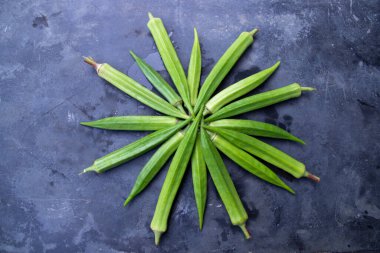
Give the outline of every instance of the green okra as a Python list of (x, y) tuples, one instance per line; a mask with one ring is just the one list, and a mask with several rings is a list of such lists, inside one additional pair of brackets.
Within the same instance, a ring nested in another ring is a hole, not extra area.
[(179, 131), (183, 127), (189, 123), (191, 119), (188, 119), (176, 125), (169, 128), (163, 129), (150, 134), (130, 144), (112, 152), (102, 157), (95, 160), (92, 166), (85, 169), (82, 173), (93, 171), (98, 173), (102, 173), (113, 168), (118, 166), (122, 164), (143, 154), (152, 149)]
[(233, 130), (250, 135), (257, 136), (273, 138), (284, 139), (294, 141), (303, 144), (305, 144), (303, 140), (300, 139), (281, 128), (277, 126), (267, 123), (251, 120), (229, 119), (223, 119), (210, 122), (209, 126), (227, 129)]
[(145, 76), (154, 87), (167, 99), (169, 103), (176, 107), (181, 111), (183, 112), (184, 111), (182, 105), (182, 99), (174, 90), (164, 79), (161, 75), (142, 59), (135, 54), (131, 51), (130, 52), (130, 53)]
[(196, 104), (194, 108), (194, 112), (197, 113), (200, 108), (207, 102), (224, 78), (235, 64), (240, 57), (248, 47), (250, 45), (253, 43), (253, 37), (258, 30), (255, 29), (250, 32), (242, 32), (239, 36), (220, 58), (211, 71), (204, 82), (200, 90)]
[(204, 115), (211, 114), (215, 113), (217, 111), (225, 105), (238, 98), (246, 94), (254, 89), (260, 85), (271, 76), (273, 72), (277, 69), (280, 64), (279, 60), (278, 62), (271, 67), (261, 71), (246, 78), (226, 88), (217, 94), (208, 101), (205, 107)]
[(296, 178), (306, 177), (319, 183), (320, 179), (306, 170), (305, 165), (297, 160), (278, 149), (275, 148), (251, 136), (231, 130), (221, 128), (211, 127), (206, 128), (220, 135), (224, 138), (238, 147), (283, 170), (294, 176)]
[(88, 122), (82, 122), (79, 124), (91, 127), (110, 130), (126, 130), (143, 131), (147, 131), (158, 130), (170, 127), (175, 125), (180, 122), (177, 118), (166, 116), (117, 116), (115, 117), (109, 117), (94, 121)]
[(211, 138), (216, 147), (227, 156), (243, 168), (249, 172), (265, 181), (282, 188), (288, 191), (293, 194), (295, 194), (294, 190), (293, 190), (280, 179), (275, 173), (262, 163), (241, 149), (237, 147), (216, 133), (212, 133)]
[(168, 220), (171, 208), (185, 172), (189, 161), (190, 160), (192, 151), (196, 140), (199, 123), (203, 113), (199, 113), (193, 123), (189, 127), (174, 156), (168, 171), (160, 193), (154, 214), (151, 224), (151, 228), (155, 235), (155, 242), (157, 246), (159, 244), (162, 233), (166, 232)]
[(315, 88), (305, 87), (301, 87), (298, 83), (294, 83), (287, 86), (273, 90), (254, 95), (237, 101), (230, 104), (222, 108), (215, 113), (208, 117), (205, 122), (215, 121), (215, 120), (227, 118), (240, 114), (261, 108), (271, 105), (293, 98), (299, 97), (303, 91), (313, 91)]
[(132, 189), (128, 197), (124, 203), (124, 207), (137, 195), (146, 188), (146, 187), (153, 179), (177, 148), (185, 135), (181, 132), (178, 132), (173, 136), (160, 147), (150, 159), (140, 172)]
[(207, 167), (218, 193), (222, 200), (228, 213), (230, 218), (233, 225), (239, 226), (242, 230), (246, 238), (250, 238), (250, 235), (245, 225), (248, 218), (247, 213), (242, 203), (231, 178), (229, 173), (226, 168), (220, 155), (206, 132), (202, 126), (201, 129), (201, 144), (203, 155), (207, 165)]
[(202, 153), (200, 135), (198, 135), (194, 148), (191, 159), (192, 170), (192, 174), (194, 193), (197, 207), (199, 220), (199, 227), (202, 231), (203, 224), (203, 220), (206, 203), (207, 193), (207, 171), (205, 162)]
[(106, 63), (100, 64), (96, 62), (93, 58), (89, 57), (85, 57), (84, 59), (86, 63), (87, 63), (94, 67), (97, 72), (99, 76), (111, 83), (113, 85), (137, 100), (158, 111), (164, 114), (185, 119), (189, 117), (184, 113), (179, 111), (172, 105), (151, 91), (128, 76), (112, 67)]
[(197, 99), (201, 73), (201, 52), (200, 45), (196, 28), (194, 28), (194, 41), (191, 54), (188, 70), (188, 74), (187, 78), (189, 87), (190, 99), (191, 105), (194, 107)]
[(164, 64), (171, 78), (179, 93), (182, 98), (185, 105), (191, 114), (193, 113), (193, 109), (190, 102), (189, 88), (187, 82), (186, 76), (182, 65), (177, 54), (175, 49), (167, 32), (161, 19), (153, 16), (150, 12), (149, 15), (149, 21), (147, 25), (152, 35)]

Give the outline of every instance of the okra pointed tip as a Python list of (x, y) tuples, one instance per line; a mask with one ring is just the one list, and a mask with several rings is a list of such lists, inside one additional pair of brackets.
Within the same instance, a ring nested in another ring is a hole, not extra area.
[(148, 12), (149, 19), (153, 19), (154, 17), (152, 13), (150, 12)]
[(315, 91), (316, 89), (317, 88), (309, 87), (301, 87), (301, 91)]
[(307, 171), (306, 170), (304, 177), (306, 177), (311, 180), (317, 183), (321, 182), (320, 181), (320, 178), (317, 176)]
[(249, 35), (253, 36), (260, 30), (258, 29), (254, 28), (256, 29), (254, 29), (248, 33), (251, 34)]
[(83, 170), (80, 174), (80, 175), (88, 172), (92, 171), (96, 172), (96, 167), (93, 165)]
[(135, 59), (137, 58), (137, 56), (131, 49), (129, 52), (131, 56)]
[(246, 239), (250, 239), (251, 238), (251, 234), (250, 233), (246, 227), (246, 226), (245, 222), (244, 224), (240, 225), (240, 227), (242, 230)]
[(163, 232), (159, 231), (152, 231), (154, 232), (155, 240), (155, 245), (159, 245), (161, 236)]
[(91, 126), (91, 122), (80, 122), (80, 125), (87, 126)]
[(132, 196), (130, 195), (125, 201), (123, 205), (124, 207), (128, 205), (128, 203), (132, 200)]

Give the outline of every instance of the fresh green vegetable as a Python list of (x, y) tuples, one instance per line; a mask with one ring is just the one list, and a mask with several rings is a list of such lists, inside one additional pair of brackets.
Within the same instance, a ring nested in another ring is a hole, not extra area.
[(251, 120), (229, 119), (223, 119), (211, 122), (210, 122), (209, 126), (227, 129), (233, 130), (250, 135), (257, 136), (273, 138), (284, 139), (293, 141), (298, 142), (302, 144), (306, 144), (302, 140), (296, 137), (288, 132), (277, 126), (267, 123), (256, 121)]
[(227, 74), (247, 48), (253, 43), (253, 37), (258, 30), (255, 29), (250, 32), (244, 32), (240, 34), (240, 35), (227, 50), (223, 55), (218, 61), (209, 74), (203, 84), (200, 90), (196, 104), (194, 110), (196, 114), (200, 108), (207, 103), (207, 102), (219, 85)]
[(217, 94), (207, 102), (204, 113), (204, 115), (215, 113), (217, 111), (222, 107), (227, 104), (236, 99), (246, 94), (254, 89), (264, 82), (268, 78), (269, 78), (274, 71), (278, 68), (280, 63), (279, 61), (271, 67), (248, 77), (226, 88)]
[(91, 127), (112, 130), (122, 130), (147, 131), (158, 130), (170, 127), (175, 125), (180, 121), (176, 118), (167, 116), (119, 116), (117, 117), (112, 117), (104, 118), (99, 120), (88, 122), (82, 122), (79, 124)]
[(139, 156), (152, 149), (173, 135), (190, 122), (191, 118), (176, 125), (169, 128), (163, 129), (150, 134), (124, 147), (114, 151), (94, 161), (93, 165), (85, 169), (82, 173), (93, 171), (98, 173), (102, 173)]
[(298, 161), (290, 156), (279, 150), (255, 138), (245, 134), (236, 131), (213, 127), (208, 127), (206, 128), (220, 135), (225, 138), (230, 142), (237, 146), (267, 162), (272, 164), (279, 168), (280, 168), (297, 178), (306, 177), (314, 181), (318, 182), (321, 180), (316, 176), (307, 171), (304, 164)]
[(169, 103), (176, 107), (182, 112), (184, 112), (182, 105), (182, 99), (174, 90), (164, 79), (163, 77), (148, 64), (146, 62), (131, 51), (130, 52), (130, 53), (145, 76), (154, 87), (169, 101)]
[(166, 232), (168, 219), (172, 205), (182, 180), (184, 174), (191, 156), (192, 151), (195, 143), (199, 124), (202, 114), (203, 113), (199, 113), (196, 118), (187, 131), (174, 156), (170, 166), (163, 185), (160, 193), (153, 218), (151, 224), (151, 228), (155, 235), (155, 242), (157, 246), (159, 244), (162, 233)]
[(113, 85), (126, 93), (137, 100), (158, 111), (164, 114), (185, 119), (189, 117), (187, 115), (177, 110), (174, 106), (170, 104), (166, 101), (128, 76), (117, 70), (108, 64), (104, 63), (99, 65), (93, 58), (89, 57), (84, 57), (85, 62), (89, 64), (95, 68), (99, 76), (111, 83)]
[(226, 168), (220, 155), (213, 144), (208, 135), (202, 127), (201, 130), (201, 143), (203, 155), (207, 165), (207, 167), (215, 186), (224, 204), (233, 225), (239, 226), (242, 230), (246, 238), (248, 239), (251, 237), (246, 227), (246, 223), (248, 216), (238, 194), (231, 178)]
[(124, 203), (124, 207), (149, 184), (164, 165), (172, 154), (173, 154), (179, 145), (185, 135), (181, 132), (178, 132), (161, 146), (155, 153), (144, 167), (139, 174), (133, 187), (128, 197)]
[(197, 99), (201, 73), (201, 52), (197, 31), (195, 27), (194, 30), (194, 41), (191, 54), (188, 70), (188, 77), (187, 77), (189, 88), (191, 105), (194, 106), (196, 102)]
[(232, 144), (225, 139), (215, 133), (212, 137), (212, 140), (216, 147), (227, 156), (232, 160), (243, 168), (265, 181), (280, 187), (288, 191), (293, 194), (296, 193), (288, 186), (271, 170), (266, 166), (241, 149)]
[(189, 88), (187, 83), (187, 79), (184, 70), (176, 52), (169, 36), (167, 32), (161, 19), (153, 16), (150, 12), (149, 15), (149, 21), (147, 25), (152, 35), (165, 66), (169, 74), (179, 93), (182, 98), (185, 105), (191, 114), (193, 113), (193, 109), (190, 102)]
[(195, 146), (193, 151), (191, 160), (192, 170), (192, 175), (194, 191), (195, 198), (198, 212), (199, 220), (199, 227), (202, 231), (203, 224), (203, 220), (204, 212), (206, 204), (207, 192), (207, 173), (206, 164), (203, 157), (202, 153), (200, 136), (198, 135)]
[(299, 97), (303, 91), (313, 91), (315, 88), (305, 87), (301, 87), (298, 83), (294, 83), (287, 86), (255, 95), (239, 100), (228, 105), (220, 109), (220, 110), (213, 114), (205, 120), (207, 122), (214, 121), (218, 119), (222, 119), (227, 118), (247, 112), (261, 108), (284, 101), (293, 98)]

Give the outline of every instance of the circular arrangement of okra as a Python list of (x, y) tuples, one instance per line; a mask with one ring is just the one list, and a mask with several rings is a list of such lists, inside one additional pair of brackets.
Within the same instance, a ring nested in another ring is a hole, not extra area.
[(200, 87), (201, 65), (201, 54), (200, 45), (196, 29), (194, 29), (194, 41), (189, 63), (187, 77), (184, 70), (161, 19), (149, 14), (149, 21), (147, 25), (152, 35), (163, 62), (177, 91), (165, 81), (163, 77), (142, 59), (131, 51), (130, 53), (145, 76), (162, 96), (161, 97), (107, 63), (98, 64), (92, 57), (85, 57), (84, 61), (94, 67), (98, 75), (133, 98), (161, 113), (166, 116), (127, 116), (111, 117), (81, 124), (86, 126), (111, 130), (156, 131), (132, 143), (95, 160), (92, 166), (85, 169), (82, 173), (90, 172), (103, 173), (143, 154), (157, 147), (158, 149), (142, 169), (124, 205), (126, 205), (144, 190), (174, 153), (159, 196), (151, 224), (155, 237), (155, 243), (159, 244), (161, 235), (166, 231), (170, 212), (186, 169), (191, 166), (194, 192), (199, 218), (199, 226), (202, 230), (207, 192), (207, 171), (208, 171), (233, 224), (241, 228), (246, 238), (251, 238), (245, 224), (248, 218), (247, 214), (219, 152), (220, 151), (244, 169), (256, 176), (293, 194), (296, 193), (264, 164), (255, 158), (256, 157), (285, 171), (297, 178), (306, 177), (318, 183), (319, 178), (307, 171), (304, 164), (276, 148), (263, 142), (255, 137), (265, 137), (289, 140), (304, 144), (302, 140), (275, 125), (251, 120), (231, 119), (230, 117), (278, 103), (289, 99), (298, 97), (305, 91), (312, 91), (314, 88), (302, 87), (296, 83), (277, 89), (239, 99), (263, 83), (279, 66), (279, 62), (232, 85), (213, 95), (219, 85), (243, 53), (253, 42), (257, 29), (247, 32), (242, 32), (217, 62)]

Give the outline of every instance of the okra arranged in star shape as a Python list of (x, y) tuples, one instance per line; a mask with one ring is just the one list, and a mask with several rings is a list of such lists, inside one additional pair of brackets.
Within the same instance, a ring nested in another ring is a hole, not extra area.
[(151, 224), (155, 237), (155, 243), (159, 244), (161, 235), (166, 232), (171, 209), (186, 170), (191, 167), (192, 173), (195, 201), (198, 211), (200, 230), (203, 226), (203, 220), (207, 199), (207, 170), (211, 177), (230, 218), (232, 224), (240, 227), (246, 238), (250, 238), (246, 223), (248, 216), (228, 171), (218, 150), (241, 167), (262, 180), (284, 189), (292, 194), (296, 193), (260, 160), (267, 162), (287, 172), (296, 178), (305, 177), (319, 183), (319, 178), (307, 171), (305, 164), (255, 137), (266, 137), (287, 140), (305, 144), (302, 140), (279, 127), (271, 124), (250, 120), (230, 119), (230, 117), (272, 105), (287, 100), (301, 96), (303, 91), (312, 91), (314, 88), (302, 87), (296, 83), (277, 89), (239, 99), (266, 81), (278, 68), (279, 62), (228, 87), (213, 96), (219, 85), (244, 52), (253, 42), (257, 29), (247, 32), (242, 32), (216, 63), (202, 85), (200, 85), (201, 67), (201, 52), (198, 34), (194, 27), (194, 41), (190, 58), (187, 76), (161, 19), (149, 14), (148, 27), (152, 35), (163, 62), (177, 91), (151, 66), (131, 51), (132, 56), (146, 78), (163, 97), (156, 94), (125, 74), (117, 70), (107, 63), (97, 63), (92, 57), (85, 57), (84, 61), (94, 67), (98, 75), (130, 96), (164, 115), (165, 116), (126, 116), (110, 117), (90, 122), (81, 122), (86, 126), (110, 130), (156, 131), (136, 141), (95, 160), (93, 164), (81, 173), (91, 172), (103, 173), (143, 154), (157, 147), (156, 151), (140, 172), (124, 204), (126, 205), (145, 189), (172, 156), (171, 163), (161, 190)]

